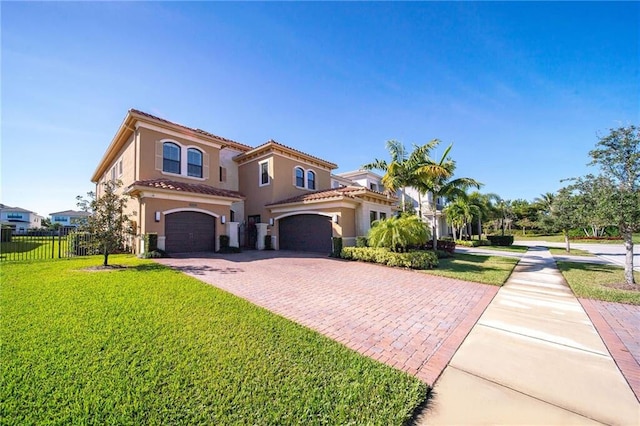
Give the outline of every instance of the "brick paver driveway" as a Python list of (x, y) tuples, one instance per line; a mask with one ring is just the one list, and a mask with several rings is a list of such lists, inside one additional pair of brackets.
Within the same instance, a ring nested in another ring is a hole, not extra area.
[(168, 265), (326, 335), (365, 355), (405, 371), (430, 384), (436, 380), (481, 314), (497, 292), (497, 287), (432, 276), (420, 272), (397, 269), (357, 262), (349, 262), (310, 254), (279, 251), (248, 251), (239, 254), (159, 259), (160, 263)]

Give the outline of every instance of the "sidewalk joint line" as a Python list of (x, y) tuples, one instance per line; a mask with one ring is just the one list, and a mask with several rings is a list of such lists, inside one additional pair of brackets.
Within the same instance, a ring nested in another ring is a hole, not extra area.
[(531, 395), (522, 391), (503, 384), (498, 382), (478, 375), (463, 369), (453, 366), (449, 366), (452, 368), (470, 375), (479, 379), (499, 386), (510, 390), (525, 396), (555, 407), (560, 409), (577, 415), (581, 417), (601, 423), (603, 423), (602, 421), (589, 416), (578, 412), (572, 409), (564, 407), (555, 403), (547, 401), (533, 395)]
[(516, 332), (485, 324), (478, 323), (478, 325), (507, 333), (508, 333), (525, 337), (532, 339), (541, 341), (564, 347), (570, 348), (576, 350), (601, 356), (602, 357), (611, 359), (612, 358), (607, 350), (607, 354), (595, 352), (591, 350), (578, 348), (574, 346), (556, 342), (538, 337), (530, 336), (526, 334)]

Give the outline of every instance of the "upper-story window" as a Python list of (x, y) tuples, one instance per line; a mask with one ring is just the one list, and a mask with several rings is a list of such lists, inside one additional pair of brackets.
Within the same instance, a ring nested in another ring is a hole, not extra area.
[(311, 171), (308, 171), (307, 174), (307, 188), (310, 189), (315, 190), (316, 186), (316, 179), (315, 172)]
[(180, 158), (180, 148), (177, 144), (170, 142), (165, 142), (163, 145), (163, 171), (170, 173), (180, 174), (181, 169)]
[(202, 153), (200, 150), (193, 148), (189, 148), (187, 152), (187, 162), (188, 160), (187, 174), (188, 176), (202, 178), (202, 170), (203, 158)]
[(304, 182), (304, 170), (300, 167), (296, 167), (295, 170), (295, 186), (300, 188), (304, 188), (305, 187)]
[(260, 182), (260, 186), (264, 186), (269, 184), (270, 182), (269, 169), (269, 164), (268, 160), (259, 163)]

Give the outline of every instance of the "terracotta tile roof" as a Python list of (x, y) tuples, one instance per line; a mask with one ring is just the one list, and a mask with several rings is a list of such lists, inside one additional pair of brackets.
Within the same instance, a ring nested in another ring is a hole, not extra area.
[(136, 114), (158, 121), (174, 126), (180, 127), (189, 131), (209, 137), (213, 138), (236, 145), (247, 150), (251, 150), (252, 147), (227, 138), (222, 137), (205, 131), (201, 129), (196, 128), (192, 128), (178, 123), (170, 121), (148, 113), (133, 108), (128, 111)]
[(284, 204), (297, 203), (301, 202), (323, 200), (346, 197), (352, 199), (356, 199), (358, 195), (363, 195), (368, 193), (372, 194), (383, 195), (383, 194), (358, 186), (349, 186), (347, 187), (336, 188), (308, 193), (267, 204), (267, 206)]
[(239, 155), (234, 158), (241, 158), (246, 155), (251, 154), (254, 152), (258, 152), (262, 150), (273, 146), (282, 148), (283, 149), (294, 152), (302, 156), (304, 156), (322, 163), (324, 163), (334, 169), (338, 167), (336, 164), (296, 149), (280, 143), (272, 139), (271, 139), (264, 143), (254, 148), (250, 151)]
[(202, 194), (222, 197), (244, 199), (245, 197), (240, 193), (236, 191), (222, 189), (203, 184), (193, 184), (174, 181), (167, 179), (155, 179), (151, 180), (143, 180), (134, 182), (131, 187), (137, 186), (169, 190), (183, 192)]

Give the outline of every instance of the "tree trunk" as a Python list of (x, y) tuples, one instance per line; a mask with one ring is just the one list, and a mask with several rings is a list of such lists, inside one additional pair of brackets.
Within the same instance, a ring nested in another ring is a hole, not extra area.
[(434, 213), (432, 221), (432, 226), (433, 234), (432, 232), (433, 249), (434, 251), (437, 250), (437, 227), (436, 229), (437, 223), (436, 213), (434, 210)]
[(457, 239), (456, 236), (456, 226), (454, 226), (456, 225), (452, 226), (453, 237), (454, 241)]
[(419, 213), (419, 217), (421, 221), (423, 220), (422, 215), (422, 207), (421, 194), (419, 190), (418, 192), (418, 201), (419, 205), (418, 209)]
[(479, 216), (478, 221), (478, 239), (479, 241), (483, 238), (481, 238), (482, 234), (482, 230), (481, 219)]
[(504, 218), (505, 217), (501, 218), (501, 235), (504, 236), (505, 229)]
[(565, 241), (565, 249), (567, 253), (570, 253), (570, 243), (568, 230), (563, 230), (563, 233)]
[(406, 212), (406, 187), (403, 187), (401, 191), (402, 195), (402, 209), (403, 213)]
[(626, 230), (622, 232), (624, 240), (624, 244), (626, 252), (625, 257), (625, 269), (624, 273), (625, 277), (625, 282), (628, 284), (635, 284), (634, 271), (633, 246), (632, 234), (631, 230)]

